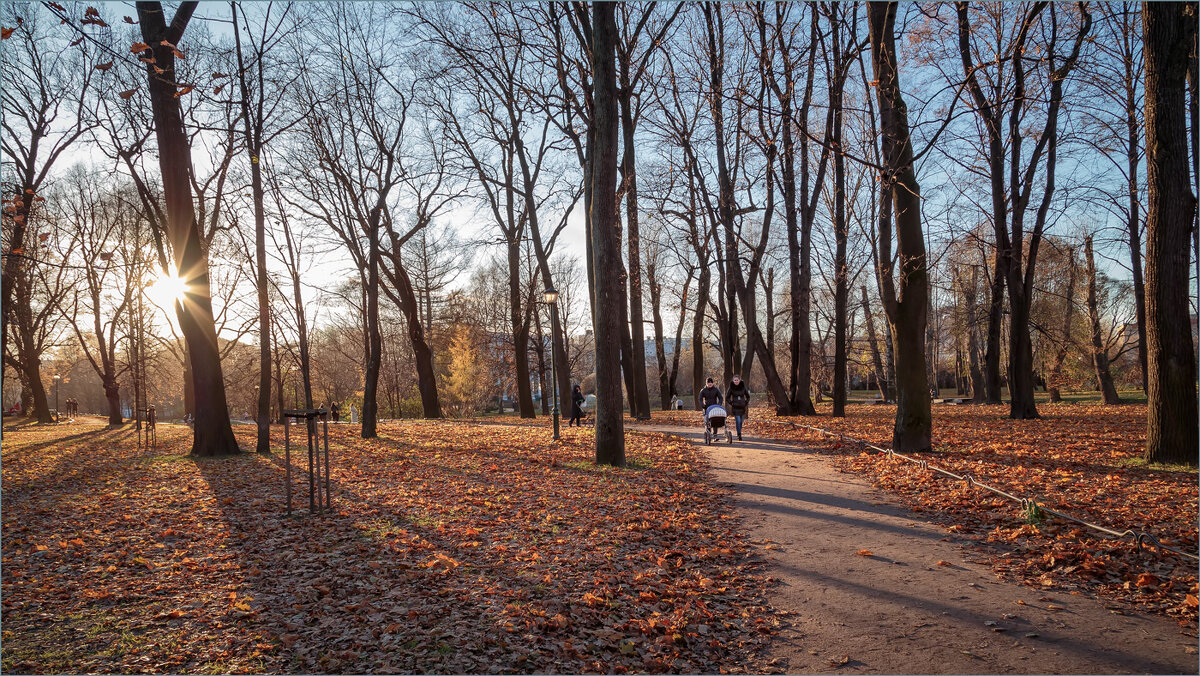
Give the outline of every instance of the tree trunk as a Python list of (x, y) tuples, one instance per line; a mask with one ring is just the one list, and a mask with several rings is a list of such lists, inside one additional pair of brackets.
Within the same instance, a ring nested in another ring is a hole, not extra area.
[(699, 392), (705, 385), (706, 379), (704, 353), (704, 333), (703, 335), (705, 312), (709, 298), (709, 287), (711, 280), (711, 274), (707, 267), (702, 267), (699, 274), (696, 310), (693, 316), (692, 335), (693, 366), (692, 383), (692, 392), (694, 400), (694, 410), (702, 410), (699, 398)]
[[(1142, 247), (1140, 227), (1140, 207), (1138, 193), (1138, 169), (1139, 165), (1138, 148), (1139, 123), (1131, 110), (1127, 122), (1128, 140), (1130, 151), (1127, 168), (1128, 177), (1129, 199), (1127, 221), (1127, 234), (1130, 252), (1131, 273), (1135, 300), (1138, 338), (1138, 358), (1143, 392), (1147, 386), (1147, 373), (1148, 369), (1147, 354), (1145, 295), (1142, 260)], [(1137, 105), (1135, 97), (1129, 106)]]
[(1146, 461), (1197, 464), (1198, 430), (1195, 353), (1188, 319), (1190, 238), (1196, 204), (1189, 182), (1185, 82), (1190, 48), (1196, 37), (1194, 3), (1143, 3), (1143, 18), (1145, 51), (1146, 153), (1148, 196), (1146, 293), (1148, 366), (1148, 413)]
[[(121, 408), (120, 393), (119, 384), (114, 375), (103, 379), (103, 386), (108, 408), (108, 424), (111, 426), (118, 426), (122, 425), (124, 421)], [(132, 407), (136, 408), (136, 402), (134, 402)]]
[(898, 264), (898, 286), (893, 278), (890, 229), (881, 222), (879, 264), (885, 267), (881, 275), (883, 298), (892, 330), (895, 349), (898, 403), (893, 438), (893, 449), (902, 452), (929, 450), (931, 445), (931, 414), (929, 393), (926, 384), (924, 343), (928, 295), (925, 246), (921, 222), (919, 186), (916, 179), (906, 106), (901, 96), (894, 31), (896, 2), (868, 2), (869, 30), (881, 125), (884, 185), (893, 200)]
[[(1068, 264), (1068, 282), (1066, 291), (1065, 308), (1060, 346), (1056, 353), (1048, 381), (1048, 392), (1051, 403), (1061, 403), (1062, 372), (1072, 341), (1072, 323), (1075, 303), (1076, 263), (1074, 249), (1067, 248)], [(1091, 262), (1091, 237), (1086, 242), (1089, 265), (1089, 311), (1094, 313), (1095, 289), (1094, 269)], [(1094, 323), (1093, 330), (1093, 340), (1099, 340), (1099, 330), (1098, 315), (1092, 314)], [(1107, 357), (1105, 357), (1105, 369), (1107, 372)], [(1108, 382), (1111, 388), (1111, 376)]]
[[(840, 77), (835, 76), (830, 88), (830, 104), (834, 110), (834, 121), (831, 141), (839, 151), (834, 153), (833, 165), (835, 253), (834, 345), (833, 400), (832, 417), (844, 417), (847, 395), (847, 370), (848, 350), (847, 337), (848, 307), (847, 250), (848, 228), (846, 218), (845, 187), (845, 158), (841, 151), (843, 118), (842, 105), (844, 82)], [(840, 59), (840, 42), (835, 36), (835, 60)], [(830, 19), (834, 23), (832, 31), (840, 30), (835, 19)]]
[(1110, 369), (1110, 361), (1102, 337), (1097, 289), (1097, 277), (1093, 249), (1093, 238), (1089, 235), (1085, 241), (1086, 269), (1088, 288), (1087, 302), (1090, 328), (1092, 351), (1092, 359), (1103, 404), (1113, 405), (1122, 403), (1116, 391)]
[(650, 295), (651, 311), (654, 333), (655, 356), (657, 361), (660, 399), (661, 410), (669, 410), (672, 393), (669, 390), (669, 375), (665, 351), (665, 342), (663, 322), (661, 310), (661, 286), (656, 276), (656, 262), (652, 260), (647, 263), (646, 269)]
[(364, 371), (364, 387), (361, 438), (377, 438), (378, 406), (378, 387), (382, 357), (382, 338), (379, 326), (380, 249), (379, 236), (382, 204), (375, 208), (369, 218), (368, 227), (368, 277), (365, 291), (366, 313), (367, 362)]
[(878, 344), (873, 317), (868, 298), (866, 286), (860, 286), (862, 308), (864, 313), (868, 340), (880, 396), (886, 402), (892, 401), (891, 388), (887, 373), (884, 369), (882, 357)]
[(1003, 324), (1004, 280), (1004, 259), (998, 248), (994, 260), (994, 275), (990, 279), (989, 288), (990, 292), (986, 343), (984, 353), (984, 386), (987, 404), (1003, 404), (1001, 365), (1001, 344)]
[[(640, 264), (640, 239), (636, 166), (635, 123), (632, 110), (631, 94), (626, 84), (619, 97), (624, 147), (624, 153), (621, 168), (623, 174), (628, 235), (628, 259), (629, 313), (632, 344), (633, 348), (631, 364), (633, 379), (633, 388), (629, 393), (631, 409), (636, 411), (637, 420), (646, 420), (650, 419), (650, 410), (644, 346), (644, 324), (642, 302), (643, 297)], [(621, 66), (623, 84), (628, 82), (628, 62), (622, 59)]]
[[(156, 62), (147, 66), (148, 82), (158, 144), (167, 226), (180, 275), (186, 285), (183, 303), (176, 304), (179, 324), (186, 340), (191, 361), (195, 408), (194, 434), (191, 454), (199, 456), (210, 456), (239, 452), (231, 427), (211, 301), (208, 263), (192, 202), (190, 176), (191, 160), (189, 140), (184, 128), (174, 77), (175, 49), (196, 7), (196, 2), (181, 3), (170, 26), (166, 26), (164, 10), (159, 2), (138, 2), (137, 7), (143, 39), (153, 47), (147, 50)], [(166, 71), (166, 76), (156, 75), (155, 66)]]
[[(269, 431), (270, 423), (271, 354), (270, 307), (268, 289), (265, 234), (265, 216), (264, 193), (260, 161), (262, 150), (262, 120), (253, 118), (251, 112), (245, 64), (242, 54), (236, 3), (231, 4), (241, 98), (241, 110), (245, 131), (245, 148), (249, 158), (251, 173), (251, 194), (254, 207), (256, 286), (259, 316), (259, 383), (255, 417), (257, 428), (256, 452), (267, 453), (270, 449)], [(260, 88), (259, 96), (264, 95)]]
[(522, 310), (523, 289), (521, 279), (521, 267), (519, 241), (510, 241), (507, 245), (507, 257), (509, 277), (510, 326), (514, 353), (513, 357), (516, 374), (517, 398), (517, 406), (520, 418), (535, 418), (535, 413), (531, 388), (528, 350), (529, 328)]
[(400, 263), (398, 249), (394, 253), (394, 266), (396, 286), (400, 309), (404, 316), (418, 378), (418, 387), (422, 402), (422, 416), (427, 419), (435, 419), (443, 417), (437, 387), (437, 381), (432, 350), (429, 346), (420, 317), (420, 307), (407, 269)]
[(595, 269), (606, 272), (595, 279), (596, 296), (595, 331), (597, 407), (595, 429), (595, 455), (597, 463), (618, 466), (625, 465), (625, 453), (620, 358), (620, 342), (622, 330), (618, 308), (626, 302), (616, 273), (622, 264), (616, 210), (618, 125), (615, 73), (615, 43), (617, 36), (613, 3), (593, 3), (592, 36), (593, 112), (594, 144), (591, 149), (593, 197), (590, 214)]
[(668, 385), (671, 398), (677, 396), (677, 383), (682, 347), (682, 339), (687, 307), (688, 292), (693, 276), (693, 272), (690, 268), (681, 293), (678, 321), (676, 326), (674, 348)]

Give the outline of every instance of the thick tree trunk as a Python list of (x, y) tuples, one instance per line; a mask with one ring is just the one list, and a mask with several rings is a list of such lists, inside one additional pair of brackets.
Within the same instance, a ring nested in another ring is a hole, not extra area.
[(1197, 201), (1189, 183), (1185, 82), (1190, 48), (1196, 38), (1195, 4), (1147, 2), (1143, 4), (1146, 85), (1145, 94), (1146, 157), (1148, 194), (1146, 296), (1148, 368), (1148, 413), (1146, 459), (1152, 462), (1197, 464), (1200, 436), (1197, 412), (1196, 358), (1186, 309), (1189, 305), (1189, 278), (1190, 238)]
[(1034, 419), (1039, 417), (1035, 403), (1035, 388), (1034, 367), (1031, 336), (1028, 329), (1029, 324), (1031, 300), (1025, 296), (1025, 290), (1021, 287), (1016, 294), (1010, 284), (1009, 369), (1010, 417), (1014, 419)]
[(432, 350), (429, 346), (419, 314), (419, 305), (409, 274), (396, 255), (394, 268), (397, 294), (400, 301), (399, 306), (404, 316), (418, 378), (418, 386), (422, 403), (422, 416), (427, 419), (435, 419), (443, 417), (437, 388), (437, 381)]
[[(104, 385), (104, 389), (108, 411), (108, 424), (111, 426), (121, 426), (124, 422), (121, 406), (119, 385), (115, 378), (106, 379)], [(132, 406), (136, 408), (136, 401)]]
[(893, 278), (890, 227), (879, 233), (880, 265), (886, 267), (881, 276), (883, 296), (892, 330), (895, 349), (898, 404), (893, 437), (893, 448), (898, 452), (929, 451), (931, 444), (931, 414), (929, 393), (926, 384), (924, 343), (928, 295), (925, 246), (921, 222), (919, 186), (916, 179), (906, 106), (901, 95), (894, 30), (896, 2), (868, 2), (868, 13), (873, 69), (877, 83), (885, 186), (893, 197), (898, 265), (898, 289)]
[(1002, 390), (1003, 384), (1001, 370), (1001, 345), (1003, 322), (1004, 280), (1004, 259), (998, 248), (994, 260), (994, 274), (989, 281), (989, 298), (987, 331), (984, 355), (984, 390), (987, 404), (1003, 404)]
[[(174, 78), (175, 49), (196, 6), (195, 1), (180, 4), (170, 27), (166, 26), (164, 10), (159, 2), (138, 2), (137, 7), (143, 37), (156, 64), (147, 64), (149, 90), (154, 117), (168, 230), (180, 275), (186, 285), (183, 303), (177, 304), (179, 325), (186, 339), (191, 362), (195, 407), (194, 435), (191, 453), (199, 457), (239, 452), (231, 427), (211, 301), (208, 264), (192, 202), (190, 176), (191, 155)], [(166, 71), (164, 76), (156, 75), (155, 66)]]
[(592, 226), (592, 245), (596, 269), (606, 272), (595, 279), (596, 304), (595, 323), (597, 410), (595, 428), (595, 455), (597, 463), (618, 466), (625, 465), (625, 453), (620, 358), (622, 331), (620, 307), (626, 303), (619, 277), (613, 273), (621, 268), (621, 253), (616, 212), (618, 126), (615, 65), (615, 44), (617, 36), (613, 3), (593, 3), (592, 10), (593, 136), (591, 149), (593, 198), (589, 215)]

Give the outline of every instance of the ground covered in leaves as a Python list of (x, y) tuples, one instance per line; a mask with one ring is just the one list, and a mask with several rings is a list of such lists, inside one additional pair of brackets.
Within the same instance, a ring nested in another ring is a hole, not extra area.
[[(458, 672), (709, 672), (754, 669), (755, 659), (774, 622), (765, 605), (765, 579), (741, 535), (724, 490), (712, 485), (703, 456), (694, 445), (660, 435), (630, 435), (628, 469), (597, 468), (591, 461), (591, 430), (566, 430), (563, 442), (551, 445), (544, 430), (459, 423), (383, 424), (379, 440), (361, 441), (356, 426), (331, 425), (333, 514), (309, 517), (307, 482), (299, 483), (295, 516), (285, 517), (281, 431), (272, 438), (277, 453), (197, 460), (188, 456), (190, 429), (162, 425), (157, 450), (138, 449), (132, 431), (91, 425), (6, 426), (3, 441), (3, 672)], [(243, 447), (252, 447), (253, 427), (238, 430)]]
[[(1147, 466), (1140, 458), (1145, 441), (1145, 405), (1104, 406), (1075, 404), (1041, 405), (1041, 420), (1010, 420), (1005, 407), (934, 405), (933, 452), (922, 456), (929, 463), (1019, 496), (1035, 498), (1040, 504), (1111, 529), (1149, 532), (1169, 546), (1193, 553), (1197, 552), (1198, 486), (1196, 469)], [(753, 408), (745, 432), (759, 437), (788, 441), (834, 455), (841, 468), (869, 476), (875, 484), (898, 495), (914, 510), (929, 512), (950, 530), (994, 546), (993, 566), (1001, 577), (1014, 577), (1036, 587), (1097, 592), (1147, 610), (1172, 616), (1195, 628), (1197, 615), (1197, 563), (1193, 559), (1141, 550), (1129, 539), (1115, 540), (1066, 522), (1023, 514), (1017, 504), (895, 458), (865, 452), (857, 445), (813, 431), (789, 427), (783, 420), (814, 426), (889, 448), (896, 407), (880, 405), (850, 406), (846, 418), (831, 418), (828, 405), (818, 406), (819, 417), (782, 418), (765, 408)], [(702, 425), (697, 411), (654, 412), (654, 421)]]

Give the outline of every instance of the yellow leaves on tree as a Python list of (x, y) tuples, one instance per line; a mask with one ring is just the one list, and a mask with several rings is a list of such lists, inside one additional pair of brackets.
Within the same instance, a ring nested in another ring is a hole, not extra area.
[(485, 367), (481, 359), (470, 327), (466, 325), (457, 325), (449, 348), (450, 358), (449, 371), (445, 391), (449, 411), (454, 415), (460, 417), (472, 415), (480, 409), (487, 395), (485, 389)]

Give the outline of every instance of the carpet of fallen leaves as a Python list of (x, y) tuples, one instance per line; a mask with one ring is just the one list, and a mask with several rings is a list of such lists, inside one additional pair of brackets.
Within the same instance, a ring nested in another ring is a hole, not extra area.
[[(629, 435), (627, 469), (600, 468), (591, 462), (591, 430), (565, 430), (563, 442), (551, 444), (543, 430), (463, 423), (382, 424), (379, 440), (360, 440), (357, 425), (332, 425), (333, 513), (318, 517), (307, 514), (307, 482), (298, 485), (295, 516), (285, 517), (281, 429), (272, 434), (275, 453), (195, 460), (187, 455), (190, 429), (161, 425), (157, 450), (137, 449), (132, 430), (83, 425), (6, 427), (3, 448), (2, 628), (4, 672), (304, 672), (383, 673), (406, 672), (712, 672), (752, 669), (775, 623), (765, 601), (766, 576), (742, 535), (725, 490), (712, 484), (704, 457), (694, 445), (661, 434)], [(243, 448), (252, 447), (253, 427), (237, 429)]]
[[(934, 405), (933, 453), (921, 454), (928, 463), (988, 484), (1020, 497), (1033, 497), (1046, 507), (1119, 531), (1130, 529), (1151, 533), (1167, 545), (1193, 553), (1197, 552), (1198, 486), (1196, 470), (1146, 467), (1139, 459), (1145, 442), (1145, 405), (1106, 406), (1065, 404), (1043, 405), (1041, 420), (1013, 420), (1006, 417), (1007, 407)], [(999, 576), (1016, 578), (1036, 587), (1093, 592), (1154, 612), (1175, 616), (1194, 629), (1197, 617), (1197, 563), (1184, 557), (1140, 551), (1131, 540), (1114, 540), (1064, 521), (1028, 519), (1015, 503), (886, 455), (864, 453), (857, 445), (778, 423), (785, 420), (817, 427), (890, 448), (895, 406), (867, 405), (848, 407), (847, 418), (831, 418), (828, 405), (818, 407), (818, 418), (782, 418), (765, 408), (752, 409), (745, 433), (792, 442), (835, 456), (840, 468), (869, 476), (875, 484), (900, 496), (913, 510), (928, 512), (952, 531), (990, 546), (992, 564)], [(653, 412), (654, 421), (701, 426), (700, 413), (693, 411)]]

